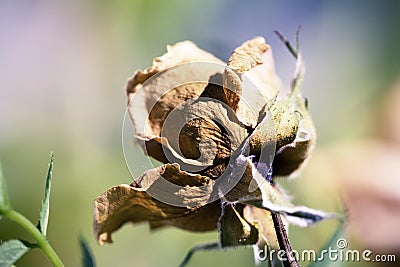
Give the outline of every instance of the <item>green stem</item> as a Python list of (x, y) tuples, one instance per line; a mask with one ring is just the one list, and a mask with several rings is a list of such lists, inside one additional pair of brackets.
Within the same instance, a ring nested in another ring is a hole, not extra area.
[(30, 233), (37, 242), (38, 245), (43, 251), (49, 259), (53, 265), (55, 267), (62, 267), (64, 266), (62, 262), (52, 247), (49, 243), (47, 239), (27, 218), (18, 212), (12, 209), (5, 212), (4, 215), (5, 216), (14, 221), (20, 225), (26, 230)]

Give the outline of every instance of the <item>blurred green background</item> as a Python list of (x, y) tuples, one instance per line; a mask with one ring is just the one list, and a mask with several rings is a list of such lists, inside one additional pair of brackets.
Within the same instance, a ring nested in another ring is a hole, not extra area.
[[(341, 210), (343, 199), (351, 216), (348, 233), (350, 247), (400, 255), (400, 232), (396, 226), (400, 221), (399, 162), (400, 110), (400, 81), (400, 1), (189, 1), (95, 1), (86, 0), (56, 1), (38, 0), (24, 1), (2, 0), (0, 6), (0, 158), (13, 207), (33, 221), (37, 220), (44, 189), (45, 176), (50, 152), (55, 153), (55, 166), (48, 233), (50, 241), (67, 266), (80, 266), (80, 255), (78, 238), (81, 233), (89, 242), (98, 266), (177, 266), (189, 248), (198, 243), (217, 240), (217, 233), (197, 234), (171, 229), (150, 233), (146, 225), (135, 226), (127, 225), (114, 234), (114, 244), (100, 247), (95, 242), (92, 227), (92, 202), (97, 196), (113, 185), (132, 182), (124, 161), (121, 142), (122, 124), (126, 102), (124, 87), (126, 81), (136, 69), (149, 67), (154, 57), (165, 53), (165, 45), (188, 39), (224, 60), (243, 42), (257, 35), (264, 36), (273, 49), (277, 70), (285, 86), (289, 85), (295, 62), (272, 32), (277, 29), (291, 38), (298, 25), (302, 25), (301, 45), (307, 68), (303, 92), (308, 98), (319, 136), (316, 151), (300, 179), (282, 182), (294, 196), (294, 202), (330, 211)], [(254, 266), (251, 247), (196, 254), (188, 266)], [(310, 229), (290, 228), (290, 237), (295, 249), (318, 249), (325, 243), (335, 228), (335, 222), (324, 222)], [(20, 227), (4, 219), (0, 223), (0, 240), (18, 237), (31, 239)], [(16, 266), (51, 266), (39, 250), (32, 250)], [(375, 203), (371, 208), (364, 203)], [(358, 187), (371, 183), (370, 187)], [(138, 159), (143, 154), (138, 150)]]

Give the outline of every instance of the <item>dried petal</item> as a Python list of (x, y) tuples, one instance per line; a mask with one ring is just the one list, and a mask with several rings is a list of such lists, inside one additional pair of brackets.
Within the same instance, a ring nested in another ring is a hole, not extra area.
[[(244, 157), (238, 157), (235, 162), (234, 166), (230, 167), (226, 170), (225, 174), (229, 173), (229, 175), (233, 177), (237, 177), (238, 175), (242, 175), (241, 178), (234, 188), (227, 194), (224, 197), (225, 200), (232, 202), (238, 201), (245, 198), (259, 199), (263, 198), (261, 192), (258, 188), (250, 193), (250, 184), (254, 182), (253, 179), (253, 171), (254, 165), (248, 160)], [(243, 171), (244, 168), (244, 173)]]
[(217, 229), (217, 223), (221, 215), (221, 201), (216, 201), (207, 205), (196, 209), (184, 216), (160, 221), (150, 221), (149, 223), (152, 230), (159, 228), (163, 226), (173, 226), (182, 229), (194, 232), (201, 232), (215, 230)]
[(197, 47), (193, 42), (189, 41), (183, 41), (171, 46), (169, 44), (167, 47), (167, 53), (160, 57), (154, 58), (152, 66), (144, 70), (145, 71), (140, 70), (136, 71), (134, 75), (128, 82), (126, 89), (128, 94), (135, 93), (138, 88), (140, 84), (142, 84), (149, 78), (155, 74), (174, 66), (185, 63), (192, 62), (206, 62), (225, 63), (211, 54)]
[[(206, 89), (211, 90), (223, 89), (216, 85), (211, 88), (208, 82), (204, 77), (210, 77), (215, 74), (215, 68), (207, 71), (207, 67), (202, 74), (198, 74), (198, 67), (188, 65), (183, 72), (182, 69), (174, 71), (173, 67), (184, 63), (195, 62), (208, 62), (220, 64), (222, 69), (223, 62), (212, 55), (200, 49), (193, 43), (189, 41), (185, 41), (168, 47), (168, 52), (164, 55), (153, 60), (153, 66), (143, 71), (137, 71), (134, 76), (129, 80), (126, 88), (129, 101), (128, 110), (134, 125), (135, 131), (135, 136), (148, 154), (154, 158), (159, 159), (165, 159), (160, 142), (151, 142), (151, 138), (160, 137), (164, 121), (171, 111), (189, 99), (197, 99)], [(145, 83), (151, 76), (152, 79)], [(169, 69), (169, 71), (164, 72), (162, 71)], [(191, 80), (191, 84), (186, 82)]]
[[(205, 213), (210, 215), (210, 221), (215, 223), (220, 211), (211, 206), (202, 211), (202, 206), (204, 206), (213, 188), (213, 181), (207, 177), (199, 175), (194, 175), (181, 171), (177, 164), (167, 164), (160, 167), (148, 171), (144, 174), (135, 182), (131, 185), (120, 185), (109, 189), (95, 200), (94, 207), (94, 227), (96, 235), (100, 244), (104, 242), (111, 242), (111, 233), (128, 221), (135, 223), (146, 221), (156, 224), (167, 224), (188, 229), (184, 220), (179, 220), (182, 216), (186, 216), (193, 212), (192, 218)], [(157, 200), (147, 193), (155, 190), (159, 190), (165, 181), (184, 186), (180, 191), (176, 192), (176, 197), (188, 205), (186, 207), (178, 207), (167, 204)], [(207, 223), (205, 227), (196, 224), (189, 226), (192, 231), (198, 230), (200, 231), (212, 229), (211, 223)], [(198, 192), (200, 186), (207, 192)]]
[(224, 73), (224, 90), (228, 105), (237, 112), (238, 119), (247, 126), (256, 127), (258, 120), (258, 115), (265, 105), (278, 94), (280, 87), (280, 81), (275, 72), (272, 56), (269, 47), (265, 42), (263, 37), (257, 37), (244, 43), (233, 52), (228, 62), (227, 68)]
[(94, 230), (100, 245), (106, 242), (111, 243), (111, 233), (116, 230), (126, 222), (130, 221), (136, 223), (148, 220), (157, 220), (166, 219), (172, 216), (181, 216), (188, 212), (186, 208), (174, 207), (160, 203), (152, 198), (141, 189), (137, 189), (127, 185), (120, 185), (111, 188), (96, 199), (94, 205)]
[[(210, 166), (230, 157), (232, 152), (237, 149), (246, 137), (247, 133), (246, 129), (237, 119), (231, 109), (219, 102), (209, 99), (202, 99), (195, 101), (190, 101), (179, 107), (174, 110), (172, 115), (165, 121), (163, 129), (163, 135), (167, 138), (171, 150), (177, 151), (181, 150), (183, 157), (174, 156), (186, 163), (197, 164), (192, 161), (187, 161), (184, 157), (190, 159), (194, 159), (202, 166)], [(177, 159), (171, 158), (175, 161)]]
[[(303, 74), (301, 56), (299, 56), (294, 83), (295, 88), (289, 96), (281, 100), (273, 101), (280, 87), (274, 71), (272, 56), (269, 61), (263, 62), (262, 55), (269, 49), (263, 38), (258, 37), (246, 42), (240, 47), (235, 50), (228, 62), (228, 67), (224, 73), (224, 92), (231, 101), (229, 105), (236, 110), (238, 118), (246, 125), (256, 128), (249, 140), (252, 154), (258, 155), (264, 146), (276, 144), (277, 154), (273, 166), (274, 176), (288, 176), (300, 168), (309, 156), (315, 141), (315, 130), (298, 88)], [(242, 74), (246, 74), (257, 86), (256, 90), (248, 84), (244, 90), (246, 82)], [(265, 108), (270, 108), (270, 113), (260, 117)], [(264, 66), (263, 72), (256, 68)], [(245, 95), (251, 91), (251, 95)], [(274, 124), (271, 126), (271, 118)], [(249, 104), (244, 105), (245, 101)]]

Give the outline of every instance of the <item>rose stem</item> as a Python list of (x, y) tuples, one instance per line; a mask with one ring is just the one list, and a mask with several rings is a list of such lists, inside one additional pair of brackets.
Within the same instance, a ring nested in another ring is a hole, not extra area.
[(287, 267), (298, 267), (300, 266), (296, 258), (293, 254), (293, 251), (290, 243), (283, 223), (281, 217), (281, 215), (276, 213), (271, 213), (271, 215), (276, 233), (279, 245), (281, 250), (284, 250), (286, 254), (286, 260), (282, 261), (284, 266)]

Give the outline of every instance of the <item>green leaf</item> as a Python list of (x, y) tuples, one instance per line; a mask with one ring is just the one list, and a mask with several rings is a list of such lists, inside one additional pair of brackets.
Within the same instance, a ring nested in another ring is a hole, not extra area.
[[(0, 168), (0, 215), (3, 214), (11, 208), (10, 206), (5, 179), (3, 176), (1, 169), (1, 165)], [(1, 215), (0, 217), (1, 219)]]
[(12, 265), (26, 253), (31, 249), (31, 248), (26, 245), (25, 244), (25, 243), (19, 240), (10, 240), (5, 242), (0, 245), (0, 267), (8, 267)]
[(93, 255), (92, 254), (90, 250), (90, 248), (86, 240), (82, 235), (80, 238), (80, 245), (82, 257), (82, 267), (94, 267), (96, 266)]
[(317, 260), (308, 266), (311, 267), (338, 267), (343, 265), (342, 261), (335, 260), (337, 261), (331, 261), (327, 255), (326, 251), (327, 251), (331, 248), (337, 248), (337, 244), (339, 239), (343, 238), (344, 234), (344, 230), (343, 223), (340, 223), (336, 230), (332, 236), (331, 238), (319, 252), (316, 258)]
[(50, 197), (51, 183), (53, 167), (53, 154), (51, 154), (50, 159), (50, 161), (47, 174), (45, 190), (45, 197), (42, 204), (40, 212), (39, 227), (39, 229), (44, 236), (46, 236), (48, 224), (49, 216)]

